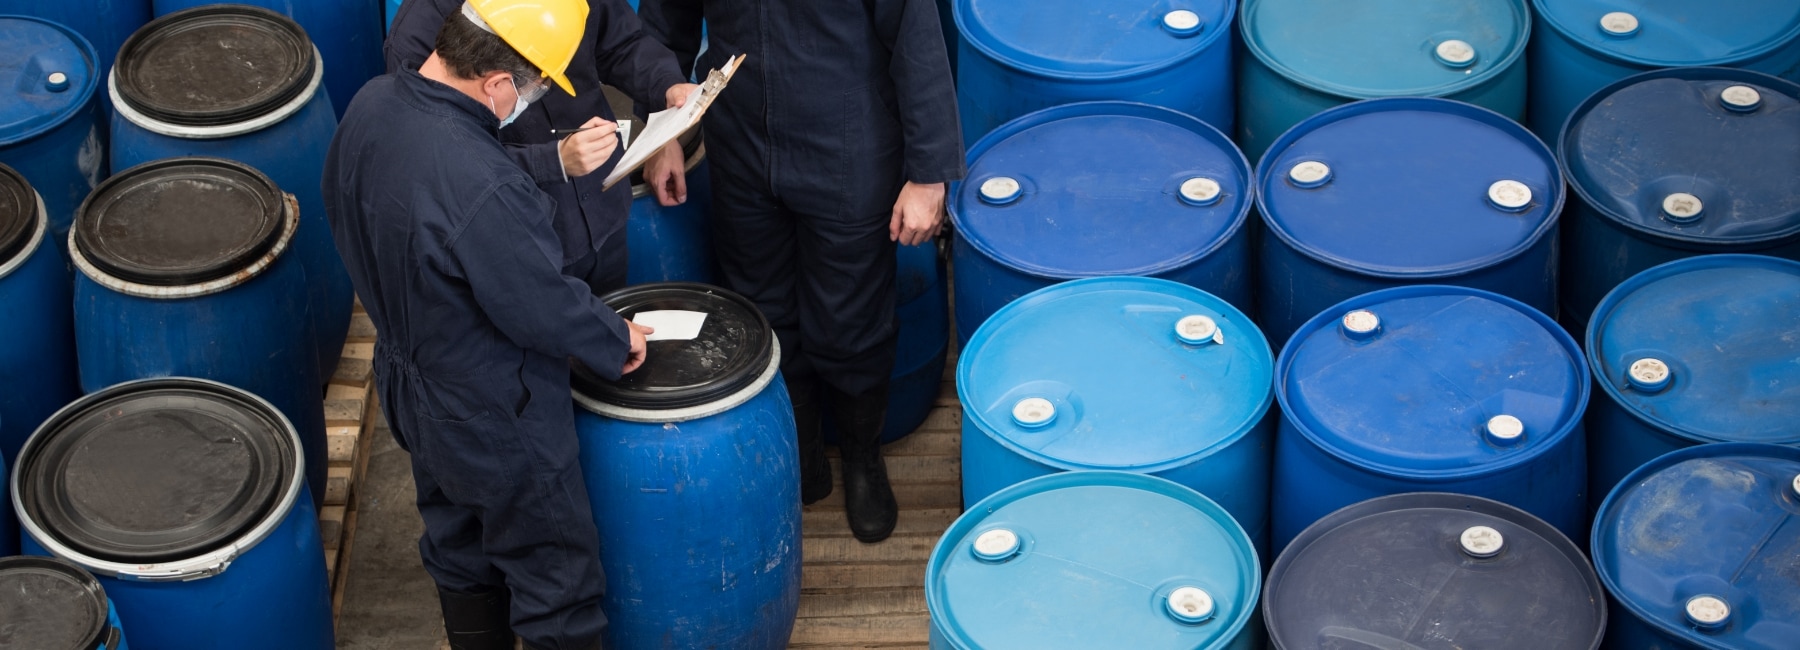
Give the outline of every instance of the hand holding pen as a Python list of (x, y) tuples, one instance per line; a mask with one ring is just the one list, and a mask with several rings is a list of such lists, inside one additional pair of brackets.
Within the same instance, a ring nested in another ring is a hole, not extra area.
[(565, 173), (571, 177), (584, 176), (598, 169), (610, 159), (614, 151), (620, 144), (616, 135), (618, 124), (594, 116), (579, 128), (552, 130), (553, 135), (568, 134), (559, 145), (559, 151)]

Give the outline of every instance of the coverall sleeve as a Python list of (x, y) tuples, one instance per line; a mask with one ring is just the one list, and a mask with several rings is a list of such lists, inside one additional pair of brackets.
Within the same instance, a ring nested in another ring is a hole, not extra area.
[(675, 55), (659, 41), (647, 33), (639, 17), (624, 0), (598, 0), (589, 4), (592, 10), (603, 14), (598, 22), (599, 33), (594, 35), (596, 65), (602, 79), (623, 91), (638, 103), (640, 112), (646, 109), (660, 110), (665, 107), (665, 94), (668, 87), (686, 81), (677, 65)]
[(871, 4), (875, 30), (881, 42), (890, 52), (890, 75), (895, 85), (904, 142), (904, 175), (907, 181), (924, 184), (961, 180), (966, 174), (959, 115), (939, 18), (934, 0), (868, 0)]
[(672, 52), (677, 62), (679, 74), (684, 78), (691, 78), (702, 40), (701, 29), (704, 17), (703, 0), (640, 0), (638, 16), (642, 19), (645, 32)]
[(550, 223), (553, 207), (549, 198), (521, 181), (501, 184), (478, 201), (462, 232), (451, 243), (450, 250), (480, 307), (504, 335), (519, 346), (552, 356), (574, 358), (607, 379), (617, 379), (629, 353), (630, 337), (624, 320), (594, 296), (584, 282), (561, 274), (561, 249)]

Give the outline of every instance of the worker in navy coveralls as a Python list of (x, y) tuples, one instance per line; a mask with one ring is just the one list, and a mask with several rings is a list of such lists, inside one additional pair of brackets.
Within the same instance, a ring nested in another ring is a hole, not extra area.
[(878, 448), (895, 351), (895, 241), (912, 246), (935, 237), (943, 223), (946, 184), (966, 174), (953, 84), (934, 0), (640, 0), (640, 14), (647, 29), (676, 53), (684, 74), (696, 67), (704, 19), (708, 41), (697, 65), (702, 75), (741, 53), (749, 55), (704, 118), (712, 185), (712, 238), (726, 287), (755, 301), (775, 329), (783, 352), (782, 369), (793, 399), (800, 440), (803, 502), (812, 503), (833, 489), (819, 434), (820, 398), (829, 399), (838, 425), (849, 528), (863, 542), (881, 541), (891, 533), (898, 513)]
[(625, 321), (603, 304), (582, 280), (563, 274), (564, 247), (553, 224), (556, 207), (500, 142), (499, 131), (554, 85), (573, 93), (563, 71), (581, 43), (588, 9), (585, 0), (472, 0), (468, 9), (446, 20), (421, 68), (384, 75), (366, 84), (347, 108), (329, 152), (322, 185), (335, 242), (378, 332), (373, 374), (395, 438), (411, 453), (419, 510), (425, 524), (420, 556), (439, 589), (451, 647), (472, 650), (512, 648), (514, 632), (535, 650), (599, 649), (604, 620), (597, 536), (579, 463), (568, 374), (571, 357), (609, 379), (633, 370), (644, 361), (646, 329)]
[[(589, 11), (584, 37), (565, 73), (575, 89), (573, 97), (554, 92), (533, 103), (513, 122), (499, 132), (513, 157), (556, 203), (555, 228), (562, 243), (565, 273), (586, 280), (597, 296), (624, 286), (628, 259), (624, 229), (632, 201), (631, 184), (622, 182), (605, 191), (600, 187), (623, 153), (615, 145), (615, 118), (602, 90), (602, 82), (623, 90), (646, 111), (660, 110), (697, 87), (684, 81), (669, 50), (645, 34), (637, 16), (625, 0), (587, 0)], [(417, 69), (431, 52), (437, 33), (445, 18), (458, 12), (464, 0), (408, 0), (399, 8), (384, 46), (388, 73)], [(686, 201), (685, 162), (679, 142), (672, 142), (645, 166), (645, 175), (662, 205), (672, 206)], [(581, 128), (595, 127), (565, 136), (553, 134), (552, 130)]]

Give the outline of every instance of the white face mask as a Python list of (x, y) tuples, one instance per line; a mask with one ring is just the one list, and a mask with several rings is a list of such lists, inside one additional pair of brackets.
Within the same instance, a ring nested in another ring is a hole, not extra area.
[[(516, 84), (514, 84), (515, 92), (515, 103), (514, 110), (506, 117), (501, 119), (499, 128), (504, 128), (517, 119), (525, 110), (530, 102), (526, 100), (523, 93), (519, 91)], [(491, 108), (497, 111), (497, 107), (494, 103), (491, 94), (488, 98), (490, 103)]]

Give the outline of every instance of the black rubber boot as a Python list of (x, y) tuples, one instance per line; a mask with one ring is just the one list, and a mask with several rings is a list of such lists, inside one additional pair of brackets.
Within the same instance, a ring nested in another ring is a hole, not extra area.
[(515, 637), (510, 627), (510, 592), (504, 588), (470, 594), (457, 593), (440, 588), (438, 593), (445, 623), (446, 636), (451, 650), (515, 650)]
[(847, 518), (852, 533), (860, 542), (873, 543), (886, 539), (892, 532), (897, 522), (898, 508), (887, 474), (880, 449), (880, 439), (886, 415), (888, 388), (885, 383), (860, 395), (847, 395), (835, 389), (831, 390), (833, 411), (838, 425)]
[(788, 386), (797, 428), (801, 479), (801, 499), (803, 504), (812, 504), (829, 496), (833, 488), (829, 463), (826, 455), (820, 423), (821, 419), (816, 379), (806, 378), (788, 382)]

